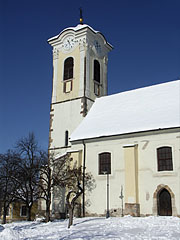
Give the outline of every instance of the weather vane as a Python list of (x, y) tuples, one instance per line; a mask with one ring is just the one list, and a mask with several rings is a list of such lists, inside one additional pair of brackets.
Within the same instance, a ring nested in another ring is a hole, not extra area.
[(80, 7), (79, 11), (80, 9), (80, 24), (83, 24), (83, 19), (82, 12), (82, 8)]

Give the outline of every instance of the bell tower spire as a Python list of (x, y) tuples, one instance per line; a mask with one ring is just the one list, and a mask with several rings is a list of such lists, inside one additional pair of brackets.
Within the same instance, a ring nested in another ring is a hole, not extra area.
[(81, 7), (79, 8), (80, 12), (80, 24), (83, 24), (83, 19), (82, 12), (82, 8)]

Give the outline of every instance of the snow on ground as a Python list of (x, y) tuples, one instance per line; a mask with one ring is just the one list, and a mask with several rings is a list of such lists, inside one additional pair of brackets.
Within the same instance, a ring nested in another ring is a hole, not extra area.
[(163, 240), (167, 239), (169, 240), (180, 239), (180, 218), (174, 217), (147, 217), (143, 218), (141, 217), (137, 218), (128, 216), (121, 218), (111, 218), (107, 219), (103, 218), (80, 218), (74, 219), (74, 225), (69, 229), (67, 228), (68, 220), (62, 220), (46, 223), (36, 221), (32, 222), (17, 222), (4, 225), (4, 230), (0, 227), (0, 240), (67, 240), (84, 240), (82, 239), (88, 240), (95, 239), (99, 240), (110, 239), (120, 239), (124, 240), (133, 239), (140, 240), (138, 239), (143, 239), (147, 240), (150, 239), (157, 240), (155, 239)]

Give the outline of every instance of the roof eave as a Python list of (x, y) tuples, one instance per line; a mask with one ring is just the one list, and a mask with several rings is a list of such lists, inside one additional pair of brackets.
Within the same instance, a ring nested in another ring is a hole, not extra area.
[(70, 138), (70, 142), (73, 143), (79, 142), (92, 140), (106, 138), (114, 137), (123, 136), (123, 135), (125, 136), (135, 134), (140, 134), (150, 132), (160, 131), (167, 130), (176, 129), (180, 128), (180, 126), (175, 126), (177, 127), (160, 128), (147, 130), (140, 131), (130, 132), (117, 134), (107, 135), (103, 135), (96, 137), (83, 138), (79, 139), (71, 140)]

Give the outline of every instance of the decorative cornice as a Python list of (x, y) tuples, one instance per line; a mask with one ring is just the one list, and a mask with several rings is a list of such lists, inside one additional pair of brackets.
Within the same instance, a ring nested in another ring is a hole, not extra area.
[(53, 59), (55, 60), (59, 58), (59, 50), (58, 49), (54, 49), (53, 52)]

